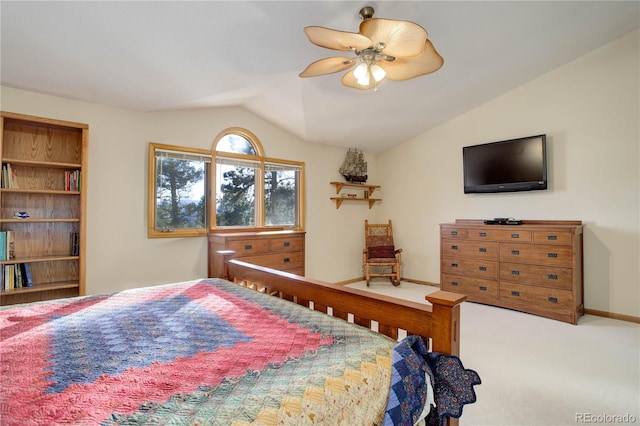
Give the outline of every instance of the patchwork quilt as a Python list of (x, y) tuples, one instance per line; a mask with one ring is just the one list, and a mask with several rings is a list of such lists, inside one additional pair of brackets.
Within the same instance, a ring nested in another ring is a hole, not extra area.
[(366, 329), (285, 301), (218, 279), (205, 280), (122, 291), (107, 295), (84, 297), (0, 308), (0, 418), (3, 425), (101, 424), (108, 425), (166, 424), (247, 425), (327, 424), (362, 425), (382, 424), (391, 380), (391, 355), (395, 341)]

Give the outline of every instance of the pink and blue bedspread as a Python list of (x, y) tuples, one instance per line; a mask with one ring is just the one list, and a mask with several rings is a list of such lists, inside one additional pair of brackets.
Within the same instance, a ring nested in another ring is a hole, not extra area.
[(0, 423), (4, 425), (99, 424), (105, 425), (172, 424), (180, 425), (317, 424), (373, 425), (383, 423), (392, 374), (392, 351), (397, 342), (366, 329), (283, 300), (218, 279), (205, 280), (122, 291), (115, 293), (0, 308)]

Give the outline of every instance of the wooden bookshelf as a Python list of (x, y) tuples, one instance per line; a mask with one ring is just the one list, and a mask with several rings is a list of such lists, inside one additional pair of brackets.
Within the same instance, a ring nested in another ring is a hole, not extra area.
[[(0, 116), (2, 131), (0, 135), (0, 153), (3, 170), (3, 178), (0, 187), (0, 232), (13, 231), (15, 235), (14, 258), (0, 261), (3, 271), (10, 265), (29, 264), (32, 278), (32, 287), (8, 287), (3, 273), (0, 294), (0, 304), (4, 305), (84, 295), (86, 291), (85, 275), (86, 249), (86, 204), (88, 141), (88, 125), (85, 124), (1, 111)], [(69, 184), (69, 173), (78, 172), (81, 178), (79, 188)], [(71, 236), (74, 232), (77, 236), (77, 253), (72, 253), (73, 242)], [(17, 211), (28, 213), (28, 218), (15, 217)], [(10, 180), (4, 170), (10, 167), (14, 178)]]

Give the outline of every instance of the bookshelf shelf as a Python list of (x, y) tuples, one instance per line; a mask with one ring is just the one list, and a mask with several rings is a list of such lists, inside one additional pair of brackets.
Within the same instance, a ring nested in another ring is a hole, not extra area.
[(33, 218), (25, 219), (11, 218), (6, 219), (0, 219), (0, 224), (5, 223), (26, 223), (24, 224), (33, 223), (41, 223), (54, 222), (52, 223), (59, 222), (79, 222), (81, 218), (47, 218), (43, 219)]
[[(0, 304), (4, 305), (85, 295), (86, 184), (88, 149), (88, 125), (84, 124), (1, 111), (0, 116), (1, 131), (0, 138), (0, 155), (2, 163), (2, 178), (0, 188), (0, 239), (10, 234), (14, 242), (10, 251), (7, 243), (3, 255), (0, 247), (0, 263), (2, 283), (0, 287)], [(31, 277), (31, 286), (26, 282), (27, 266)], [(26, 212), (27, 218), (18, 217), (17, 211)]]
[(10, 264), (27, 263), (48, 262), (71, 261), (78, 260), (80, 256), (60, 255), (52, 255), (50, 256), (41, 256), (27, 257), (15, 258), (10, 260), (6, 260), (0, 261), (1, 265)]
[(66, 196), (71, 195), (80, 195), (80, 191), (53, 190), (45, 189), (23, 189), (5, 188), (1, 188), (0, 192), (5, 193), (11, 193), (34, 194), (41, 194), (62, 195)]

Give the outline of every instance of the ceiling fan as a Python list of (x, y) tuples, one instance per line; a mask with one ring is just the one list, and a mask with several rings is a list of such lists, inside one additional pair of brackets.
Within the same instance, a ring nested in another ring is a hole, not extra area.
[(407, 21), (373, 18), (374, 10), (370, 5), (360, 9), (360, 16), (363, 20), (357, 33), (341, 31), (318, 26), (305, 26), (304, 31), (310, 42), (318, 46), (334, 50), (352, 52), (355, 57), (335, 56), (318, 60), (310, 64), (299, 76), (304, 77), (314, 77), (339, 72), (353, 68), (343, 76), (342, 83), (348, 87), (364, 90), (377, 87), (378, 83), (385, 78), (392, 80), (406, 80), (434, 72), (441, 68), (444, 61), (428, 38), (426, 30), (418, 24)]

